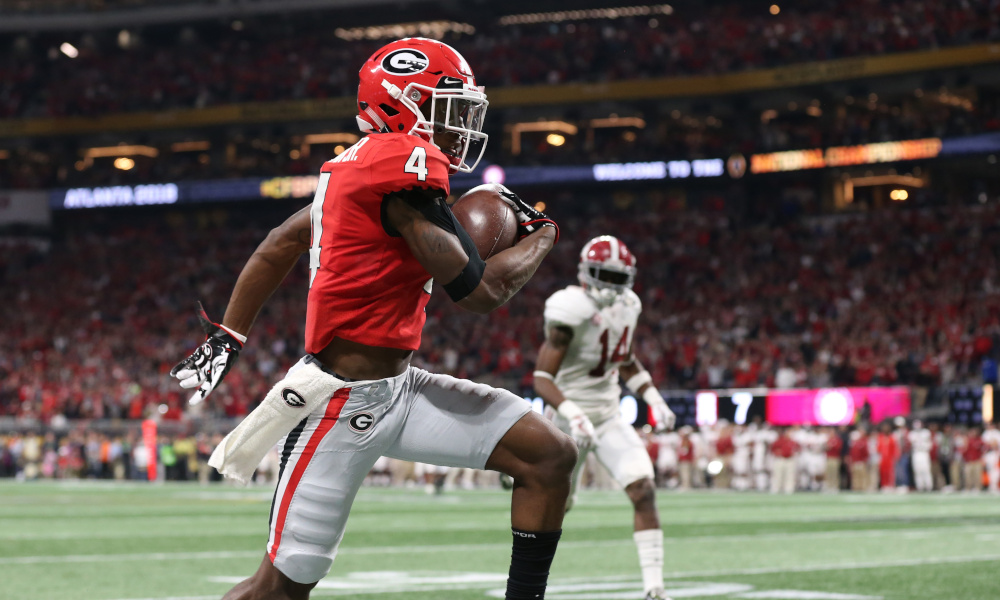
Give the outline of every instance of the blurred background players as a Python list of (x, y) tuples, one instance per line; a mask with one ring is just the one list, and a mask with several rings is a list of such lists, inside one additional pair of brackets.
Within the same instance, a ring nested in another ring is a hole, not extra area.
[(585, 461), (591, 452), (623, 488), (634, 506), (634, 540), (637, 546), (646, 600), (666, 599), (663, 589), (663, 536), (655, 500), (654, 469), (645, 445), (634, 429), (620, 419), (621, 378), (626, 387), (650, 405), (658, 429), (672, 429), (675, 417), (653, 384), (652, 377), (633, 354), (633, 337), (642, 308), (640, 299), (632, 290), (636, 269), (635, 258), (625, 244), (613, 236), (603, 235), (589, 241), (581, 251), (578, 272), (579, 286), (573, 285), (556, 292), (545, 302), (544, 319), (545, 341), (539, 351), (534, 378), (535, 392), (555, 411), (554, 420), (559, 428), (572, 436), (580, 448), (580, 457), (575, 471), (567, 511), (571, 508)]
[(930, 491), (934, 489), (931, 454), (933, 447), (933, 440), (932, 433), (924, 427), (920, 420), (914, 420), (912, 429), (908, 434), (908, 439), (911, 450), (911, 462), (913, 473), (914, 484), (917, 491)]
[(766, 491), (770, 489), (769, 477), (772, 471), (773, 456), (770, 451), (770, 447), (778, 436), (776, 431), (768, 424), (759, 419), (750, 426), (753, 442), (751, 464), (754, 482), (754, 489), (761, 491)]
[(754, 433), (743, 425), (735, 425), (732, 436), (734, 447), (734, 451), (731, 464), (733, 473), (732, 486), (735, 490), (743, 491), (751, 489), (752, 484), (751, 467), (751, 453), (754, 440)]
[(992, 421), (986, 425), (981, 437), (985, 450), (983, 458), (988, 479), (988, 488), (990, 492), (995, 494), (1000, 492), (1000, 458), (1000, 431)]
[(829, 492), (837, 492), (840, 488), (840, 477), (844, 444), (840, 433), (836, 428), (828, 427), (823, 430), (825, 436), (826, 436), (825, 449), (826, 462), (822, 485), (823, 490)]
[(895, 473), (896, 463), (898, 456), (898, 445), (892, 431), (892, 425), (886, 422), (881, 424), (876, 441), (877, 445), (879, 481), (879, 486), (882, 491), (887, 491), (892, 490), (895, 486)]
[(771, 493), (780, 493), (789, 494), (795, 492), (796, 480), (796, 456), (799, 451), (799, 445), (791, 436), (788, 428), (780, 428), (777, 437), (770, 446), (771, 453), (773, 457), (771, 485), (770, 489)]
[(857, 492), (864, 492), (869, 490), (869, 461), (870, 457), (869, 446), (869, 436), (864, 428), (860, 428), (850, 433), (850, 444), (848, 458), (850, 468), (851, 490)]
[(693, 486), (696, 461), (696, 445), (693, 439), (694, 434), (692, 426), (685, 426), (679, 429), (678, 469), (679, 483), (680, 490), (690, 490)]
[(982, 488), (983, 466), (983, 459), (985, 446), (978, 427), (971, 427), (965, 437), (963, 454), (964, 468), (964, 490), (968, 492), (979, 492)]

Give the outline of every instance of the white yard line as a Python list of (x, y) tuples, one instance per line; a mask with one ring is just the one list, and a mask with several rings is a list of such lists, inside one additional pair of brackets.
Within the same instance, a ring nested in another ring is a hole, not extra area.
[(1000, 553), (987, 555), (948, 557), (940, 557), (913, 559), (902, 559), (874, 562), (843, 563), (807, 566), (785, 567), (771, 567), (736, 569), (679, 572), (668, 573), (664, 575), (665, 579), (693, 577), (708, 577), (721, 576), (813, 572), (865, 569), (910, 566), (997, 561), (1000, 560)]
[(10, 557), (0, 557), (0, 565), (54, 564), (65, 563), (119, 562), (130, 561), (169, 560), (203, 560), (260, 557), (263, 552), (263, 548), (259, 551), (226, 551), (204, 552), (153, 553), (133, 554), (105, 554), (32, 556)]
[[(912, 539), (961, 532), (978, 531), (982, 528), (932, 528), (919, 530), (878, 529), (829, 532), (810, 532), (752, 535), (712, 536), (700, 536), (681, 538), (665, 538), (665, 543), (724, 543), (744, 541), (785, 540), (802, 538), (815, 539), (902, 536)], [(29, 564), (45, 564), (158, 560), (194, 560), (243, 558), (257, 556), (262, 551), (210, 551), (206, 552), (173, 552), (134, 554), (49, 555), (0, 557), (0, 565)], [(340, 555), (376, 555), (422, 553), (442, 553), (503, 550), (509, 547), (509, 543), (485, 543), (480, 544), (376, 546), (372, 547), (341, 548)], [(634, 543), (631, 539), (563, 542), (560, 547), (583, 548), (619, 546), (629, 546)], [(990, 534), (979, 534), (979, 538), (994, 539)], [(743, 571), (733, 571), (734, 574), (744, 574)], [(710, 571), (710, 575), (722, 572)]]
[[(895, 536), (917, 538), (930, 537), (937, 533), (979, 533), (977, 537), (985, 540), (1000, 538), (1000, 526), (974, 526), (966, 525), (922, 528), (877, 528), (812, 532), (805, 532), (761, 534), (712, 535), (673, 537), (665, 537), (666, 541), (720, 542), (770, 539), (781, 540), (801, 538), (880, 537), (891, 534)], [(10, 540), (137, 539), (219, 536), (259, 535), (263, 530), (259, 528), (246, 529), (235, 529), (155, 532), (140, 534), (128, 531), (94, 532), (0, 533), (0, 540)], [(437, 551), (447, 551), (451, 548), (462, 550), (479, 547), (492, 548), (501, 544), (483, 544), (454, 546), (443, 545), (421, 546), (394, 546), (363, 548), (344, 547), (340, 551), (352, 553), (405, 552), (409, 549)], [(995, 533), (983, 532), (990, 529), (997, 529)], [(575, 542), (579, 544), (590, 544), (590, 542)], [(574, 524), (573, 529), (580, 529)]]
[[(1000, 559), (1000, 554), (989, 555), (906, 559), (859, 563), (849, 563), (788, 567), (774, 567), (739, 569), (728, 569), (667, 573), (665, 579), (674, 580), (692, 577), (708, 577), (834, 571), (939, 564), (949, 564), (996, 561)], [(398, 585), (383, 589), (331, 589), (321, 585), (314, 590), (313, 595), (317, 596), (338, 595), (345, 593), (360, 595), (394, 593), (398, 594), (402, 591)], [(603, 581), (618, 581), (631, 580), (632, 577), (613, 576), (582, 579), (571, 578), (552, 581), (553, 588), (573, 582), (581, 582), (583, 587)], [(742, 596), (748, 598), (758, 597), (777, 598), (802, 598), (804, 592), (788, 590), (771, 590), (765, 597), (765, 592)], [(216, 595), (209, 596), (157, 597), (121, 599), (120, 600), (205, 600), (219, 597)], [(446, 585), (447, 589), (482, 589), (496, 584), (488, 581), (470, 581), (465, 585)], [(872, 598), (846, 594), (842, 595), (817, 593), (814, 597), (827, 599), (834, 598), (849, 599)], [(213, 579), (218, 582), (229, 582), (231, 578), (219, 577)], [(496, 576), (503, 578), (502, 574)]]

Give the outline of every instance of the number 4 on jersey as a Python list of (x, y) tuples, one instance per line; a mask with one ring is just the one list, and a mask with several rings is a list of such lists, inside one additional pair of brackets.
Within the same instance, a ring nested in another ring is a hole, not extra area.
[[(601, 347), (601, 357), (597, 366), (588, 373), (592, 377), (603, 377), (605, 373), (608, 362), (609, 338), (609, 330), (604, 330), (600, 337)], [(628, 354), (628, 340), (629, 328), (626, 327), (613, 352), (610, 359), (611, 363), (615, 364), (624, 360)]]
[(426, 165), (426, 149), (421, 146), (416, 146), (407, 160), (403, 169), (405, 173), (409, 173), (416, 174), (419, 181), (426, 181), (428, 173)]

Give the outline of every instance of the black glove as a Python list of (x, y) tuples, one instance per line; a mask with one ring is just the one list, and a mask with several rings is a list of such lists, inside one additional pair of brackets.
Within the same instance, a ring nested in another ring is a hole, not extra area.
[(190, 399), (188, 404), (195, 405), (203, 401), (222, 381), (237, 360), (243, 343), (220, 325), (212, 322), (199, 301), (198, 306), (198, 317), (202, 328), (207, 336), (206, 341), (189, 356), (170, 370), (170, 375), (178, 379), (182, 388), (188, 389), (197, 387), (198, 389)]
[(501, 185), (497, 185), (497, 191), (514, 212), (518, 220), (518, 238), (520, 239), (537, 231), (543, 227), (553, 227), (555, 230), (557, 243), (559, 236), (559, 229), (557, 224), (543, 213), (521, 199), (513, 192)]

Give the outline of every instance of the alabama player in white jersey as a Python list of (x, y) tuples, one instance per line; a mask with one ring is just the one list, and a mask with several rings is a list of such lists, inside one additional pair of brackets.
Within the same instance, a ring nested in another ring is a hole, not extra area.
[(911, 449), (911, 465), (913, 470), (915, 487), (919, 491), (931, 491), (933, 487), (933, 479), (930, 454), (933, 446), (933, 440), (931, 432), (923, 426), (921, 421), (915, 420), (911, 429), (907, 434)]
[(734, 429), (732, 437), (735, 450), (733, 455), (732, 462), (733, 479), (732, 484), (733, 488), (737, 490), (744, 491), (751, 489), (751, 447), (754, 442), (754, 433), (741, 425), (737, 425)]
[(753, 438), (753, 443), (751, 465), (754, 481), (754, 488), (759, 491), (768, 491), (770, 487), (769, 476), (773, 459), (770, 452), (770, 446), (778, 437), (777, 432), (770, 428), (768, 424), (756, 419), (750, 426)]
[(546, 339), (540, 350), (534, 376), (535, 392), (556, 411), (555, 422), (564, 432), (571, 434), (581, 448), (567, 509), (571, 508), (586, 454), (591, 451), (627, 493), (635, 508), (634, 539), (637, 545), (647, 600), (661, 600), (667, 598), (663, 589), (663, 536), (655, 503), (654, 469), (645, 446), (634, 429), (619, 418), (620, 380), (652, 408), (658, 431), (673, 428), (675, 417), (653, 384), (651, 377), (632, 353), (632, 338), (641, 309), (641, 301), (631, 288), (636, 272), (635, 259), (624, 243), (610, 235), (590, 239), (581, 252), (578, 278), (581, 286), (570, 286), (553, 294), (546, 302), (544, 314)]

